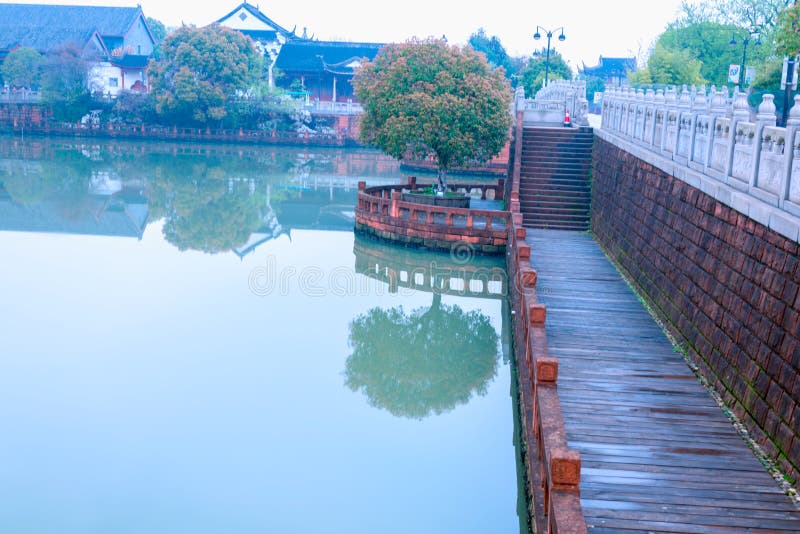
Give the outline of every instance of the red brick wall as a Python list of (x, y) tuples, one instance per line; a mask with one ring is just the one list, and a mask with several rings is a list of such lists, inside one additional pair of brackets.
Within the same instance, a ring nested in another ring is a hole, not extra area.
[(592, 230), (603, 249), (626, 271), (703, 374), (710, 381), (768, 455), (796, 482), (800, 473), (800, 307), (800, 264), (798, 243), (788, 239), (719, 202), (712, 197), (596, 137), (593, 172)]

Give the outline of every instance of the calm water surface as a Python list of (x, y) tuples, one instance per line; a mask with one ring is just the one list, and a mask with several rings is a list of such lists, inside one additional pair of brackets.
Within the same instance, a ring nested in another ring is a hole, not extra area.
[(357, 238), (352, 231), (357, 180), (389, 184), (403, 178), (395, 162), (371, 151), (77, 142), (0, 138), (0, 314), (0, 533), (519, 533), (517, 467), (509, 359), (509, 327), (502, 280), (492, 278), (500, 261), (413, 252)]

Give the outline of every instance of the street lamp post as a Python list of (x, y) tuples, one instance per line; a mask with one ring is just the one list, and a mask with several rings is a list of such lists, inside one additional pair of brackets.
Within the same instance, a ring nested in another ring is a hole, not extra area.
[(563, 42), (566, 38), (564, 34), (564, 28), (560, 27), (553, 30), (548, 30), (537, 25), (536, 30), (533, 36), (535, 40), (539, 40), (541, 36), (540, 30), (546, 33), (547, 41), (545, 71), (545, 77), (544, 86), (548, 86), (549, 68), (549, 60), (551, 47), (550, 44), (554, 32), (561, 30), (558, 40)]
[[(760, 34), (757, 28), (752, 28), (748, 30), (748, 34), (742, 39), (743, 45), (743, 49), (741, 63), (739, 73), (739, 82), (740, 90), (744, 90), (744, 87), (746, 79), (746, 57), (748, 45), (753, 38), (756, 38), (755, 46), (760, 46), (761, 44)], [(734, 34), (730, 39), (729, 45), (733, 47), (738, 44)]]

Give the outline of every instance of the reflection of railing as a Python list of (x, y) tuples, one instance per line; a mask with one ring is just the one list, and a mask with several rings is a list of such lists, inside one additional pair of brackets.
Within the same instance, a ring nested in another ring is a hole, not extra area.
[(391, 293), (397, 292), (399, 288), (450, 295), (476, 298), (503, 299), (508, 295), (508, 279), (505, 269), (493, 264), (482, 262), (476, 257), (458, 261), (446, 255), (432, 257), (429, 252), (418, 258), (413, 252), (403, 253), (374, 241), (367, 241), (357, 236), (354, 247), (356, 262), (356, 272), (387, 284)]
[(536, 290), (537, 272), (530, 266), (531, 247), (525, 243), (526, 234), (519, 205), (520, 167), (523, 115), (521, 111), (517, 113), (514, 146), (514, 160), (510, 198), (511, 220), (508, 230), (508, 244), (510, 252), (507, 259), (512, 308), (515, 312), (515, 351), (518, 371), (520, 412), (522, 416), (524, 437), (526, 443), (525, 462), (527, 472), (528, 492), (532, 501), (531, 523), (536, 525), (535, 532), (562, 532), (583, 533), (587, 531), (580, 500), (580, 453), (568, 447), (564, 422), (557, 390), (558, 360), (550, 355), (545, 332), (546, 306), (540, 303)]
[(334, 146), (353, 145), (357, 143), (343, 132), (326, 133), (286, 132), (287, 131), (201, 128), (123, 125), (119, 124), (100, 124), (60, 123), (50, 122), (36, 129), (46, 133), (75, 135), (88, 137), (137, 138), (157, 140), (179, 140), (219, 142), (232, 142), (262, 144), (292, 144)]
[(27, 90), (4, 91), (0, 92), (0, 103), (38, 103), (41, 99), (41, 95), (39, 91)]
[(684, 87), (680, 89), (671, 88), (665, 91), (608, 90), (603, 98), (602, 129), (597, 133), (601, 138), (693, 185), (725, 204), (796, 241), (800, 230), (800, 104), (800, 96), (796, 96), (786, 128), (776, 126), (776, 115), (772, 95), (766, 94), (753, 120), (745, 93), (738, 93), (730, 104), (727, 91), (714, 90), (707, 95), (704, 89), (695, 90)]
[[(403, 191), (414, 191), (419, 188), (413, 176), (406, 185), (381, 186), (366, 188), (365, 182), (360, 183), (356, 211), (356, 229), (370, 233), (379, 237), (425, 248), (452, 250), (456, 243), (469, 248), (470, 252), (493, 254), (502, 252), (505, 248), (510, 215), (508, 211), (446, 207), (410, 202), (401, 200)], [(449, 187), (452, 191), (480, 192), (480, 198), (503, 200), (504, 180), (499, 180), (497, 184), (456, 184)]]

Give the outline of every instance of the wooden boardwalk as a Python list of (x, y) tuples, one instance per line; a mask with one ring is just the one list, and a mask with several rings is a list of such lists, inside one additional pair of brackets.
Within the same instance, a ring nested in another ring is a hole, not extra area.
[(559, 359), (558, 389), (570, 447), (582, 453), (581, 501), (589, 532), (606, 532), (800, 532), (800, 512), (769, 475), (702, 385), (588, 233), (528, 229), (526, 240), (531, 247), (531, 264), (538, 272), (537, 294), (547, 308), (546, 332), (551, 355)]

